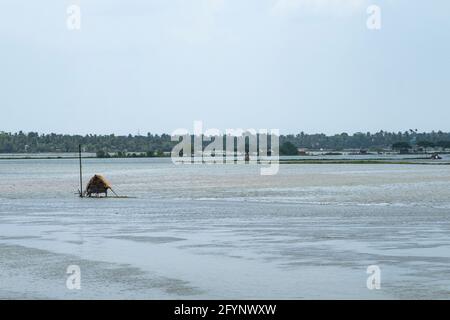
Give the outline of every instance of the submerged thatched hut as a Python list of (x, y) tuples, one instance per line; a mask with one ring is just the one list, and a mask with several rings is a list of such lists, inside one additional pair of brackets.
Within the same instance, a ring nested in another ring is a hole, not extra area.
[(93, 194), (97, 195), (104, 193), (107, 198), (107, 195), (108, 189), (112, 189), (109, 183), (103, 176), (95, 174), (89, 181), (86, 188), (86, 194), (89, 198)]

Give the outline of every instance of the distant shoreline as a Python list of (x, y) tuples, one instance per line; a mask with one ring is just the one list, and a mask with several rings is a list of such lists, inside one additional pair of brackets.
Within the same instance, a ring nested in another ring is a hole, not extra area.
[[(437, 161), (431, 162), (433, 161), (425, 162), (420, 161), (398, 160), (378, 160), (374, 159), (368, 160), (341, 159), (338, 160), (334, 159), (322, 159), (320, 160), (280, 160), (280, 164), (385, 164), (408, 165), (450, 165), (450, 161), (445, 161), (441, 162)], [(430, 160), (427, 158), (421, 158), (420, 160)], [(420, 159), (410, 159), (413, 160), (418, 160)]]
[[(1, 157), (0, 155), (0, 160), (61, 160), (65, 159), (72, 160), (76, 160), (79, 158), (76, 156), (43, 156), (41, 157), (37, 156), (15, 157)], [(106, 157), (86, 156), (82, 156), (82, 159), (97, 159), (101, 160), (110, 159), (159, 159), (170, 158), (169, 156), (165, 156), (143, 157)]]
[[(428, 157), (403, 158), (397, 159), (393, 158), (379, 159), (375, 158), (359, 159), (342, 158), (344, 159), (328, 158), (327, 160), (328, 155), (322, 155), (320, 159), (297, 159), (286, 157), (286, 159), (280, 159), (279, 164), (386, 164), (409, 165), (450, 165), (450, 161), (446, 160), (432, 160)], [(34, 155), (26, 156), (18, 156), (2, 157), (0, 156), (0, 161), (3, 160), (77, 160), (78, 156), (32, 156)], [(104, 158), (88, 155), (90, 156), (83, 156), (82, 159), (114, 160), (115, 159), (167, 159), (171, 156), (139, 157), (116, 157)]]

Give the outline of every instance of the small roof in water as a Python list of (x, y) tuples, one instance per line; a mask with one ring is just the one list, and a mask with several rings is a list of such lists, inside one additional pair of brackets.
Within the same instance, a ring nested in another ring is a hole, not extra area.
[(109, 182), (101, 175), (95, 174), (89, 181), (88, 186), (90, 185), (101, 186), (105, 188), (111, 188), (111, 186)]

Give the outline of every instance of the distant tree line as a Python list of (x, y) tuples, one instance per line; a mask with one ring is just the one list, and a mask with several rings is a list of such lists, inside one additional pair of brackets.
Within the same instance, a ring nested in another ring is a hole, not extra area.
[[(110, 135), (86, 135), (40, 134), (36, 132), (25, 133), (21, 131), (16, 133), (0, 132), (0, 153), (31, 153), (54, 152), (77, 152), (79, 143), (83, 145), (84, 151), (95, 153), (99, 156), (108, 156), (110, 152), (120, 156), (157, 156), (171, 151), (176, 142), (172, 142), (169, 134), (128, 135), (124, 136)], [(391, 149), (397, 150), (418, 147), (425, 149), (437, 147), (450, 150), (450, 132), (436, 131), (419, 133), (416, 129), (403, 132), (390, 132), (380, 131), (373, 134), (369, 132), (349, 134), (345, 133), (333, 135), (300, 133), (298, 134), (280, 135), (280, 154), (295, 154), (297, 148), (303, 148), (313, 150), (319, 149), (340, 151), (346, 149), (362, 149), (373, 151)]]
[(95, 153), (99, 152), (124, 153), (132, 152), (143, 153), (147, 152), (157, 154), (166, 151), (170, 151), (174, 145), (169, 134), (156, 135), (148, 134), (145, 136), (137, 135), (117, 136), (113, 134), (109, 135), (67, 135), (51, 133), (52, 134), (39, 134), (36, 132), (24, 133), (21, 131), (17, 133), (12, 133), (0, 132), (0, 153), (32, 153), (55, 152), (77, 152), (80, 143), (83, 147), (83, 151), (88, 152)]
[(358, 132), (351, 135), (344, 133), (334, 135), (316, 134), (306, 134), (302, 132), (296, 135), (290, 134), (291, 135), (280, 136), (280, 145), (288, 141), (300, 148), (311, 149), (315, 150), (320, 149), (333, 150), (340, 151), (346, 149), (364, 149), (372, 151), (391, 149), (394, 144), (399, 143), (407, 143), (411, 148), (414, 146), (423, 146), (423, 143), (438, 147), (443, 146), (450, 149), (450, 132), (435, 131), (419, 133), (416, 129), (403, 132), (392, 132), (380, 131), (373, 134), (369, 132), (365, 133)]

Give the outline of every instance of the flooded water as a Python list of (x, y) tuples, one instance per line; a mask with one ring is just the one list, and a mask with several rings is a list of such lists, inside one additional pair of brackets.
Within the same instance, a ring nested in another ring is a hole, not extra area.
[[(171, 299), (224, 298), (312, 299), (339, 298), (395, 299), (450, 298), (450, 166), (426, 165), (350, 164), (283, 164), (276, 176), (261, 176), (258, 165), (174, 165), (167, 159), (88, 159), (84, 161), (84, 180), (96, 173), (106, 176), (118, 194), (136, 197), (127, 199), (81, 199), (75, 194), (78, 188), (78, 162), (68, 159), (43, 160), (0, 160), (0, 298), (57, 298), (70, 299), (93, 298)], [(367, 266), (377, 265), (381, 271), (381, 289), (372, 291), (367, 288)], [(69, 290), (66, 285), (69, 265), (79, 266), (81, 273), (81, 290)]]

